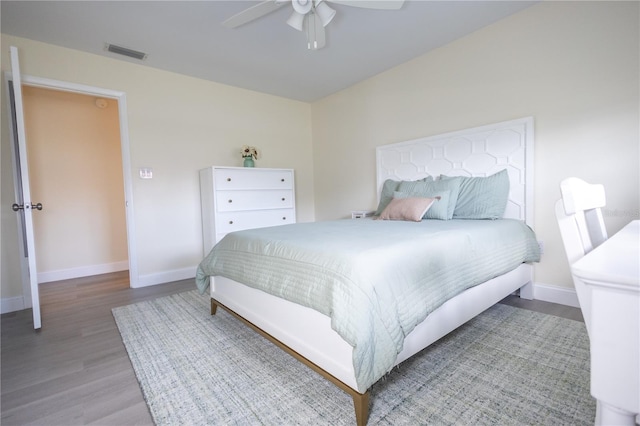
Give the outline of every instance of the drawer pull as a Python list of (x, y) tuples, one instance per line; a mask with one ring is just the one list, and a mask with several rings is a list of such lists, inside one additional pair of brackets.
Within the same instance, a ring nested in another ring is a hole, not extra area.
[(286, 220), (286, 217), (283, 217), (282, 220)]
[(282, 177), (281, 182), (285, 182), (285, 179), (283, 178)]
[(283, 196), (282, 201), (285, 201), (285, 198)]
[(230, 182), (231, 180), (231, 178), (227, 178), (227, 181)]
[(230, 199), (229, 198), (228, 203), (232, 203), (232, 199)]
[(230, 222), (229, 220), (229, 224), (232, 225), (233, 223), (232, 219)]

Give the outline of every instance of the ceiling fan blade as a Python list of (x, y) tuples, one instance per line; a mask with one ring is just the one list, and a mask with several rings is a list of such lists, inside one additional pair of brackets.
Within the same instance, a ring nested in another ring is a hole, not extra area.
[(266, 15), (278, 9), (286, 4), (286, 2), (275, 0), (265, 0), (230, 17), (221, 24), (229, 28), (235, 28)]
[(389, 10), (395, 10), (399, 9), (403, 6), (404, 0), (324, 0), (332, 3), (355, 7), (374, 9)]

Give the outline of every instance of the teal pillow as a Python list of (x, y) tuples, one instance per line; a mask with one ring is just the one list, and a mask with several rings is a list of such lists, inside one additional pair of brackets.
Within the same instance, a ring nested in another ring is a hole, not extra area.
[[(455, 208), (453, 215), (453, 219), (501, 219), (504, 214), (508, 200), (510, 185), (508, 173), (506, 169), (487, 177), (457, 177), (454, 179), (461, 179), (459, 193)], [(447, 181), (454, 178), (441, 175), (440, 180)]]
[[(420, 198), (434, 198), (439, 196), (441, 200), (436, 200), (427, 211), (423, 218), (424, 219), (431, 219), (448, 220), (448, 206), (450, 195), (450, 191), (446, 191), (427, 193), (420, 193)], [(416, 194), (412, 194), (396, 191), (395, 190), (393, 198), (405, 198), (416, 197)]]
[[(380, 197), (380, 201), (377, 209), (375, 213), (376, 216), (379, 216), (393, 198), (393, 194), (398, 188), (402, 181), (396, 181), (391, 179), (387, 179), (383, 184)], [(432, 176), (428, 176), (416, 182), (434, 181)]]
[(400, 184), (400, 181), (396, 181), (391, 179), (387, 179), (383, 184), (381, 192), (379, 204), (377, 209), (375, 213), (376, 216), (379, 216), (393, 198), (393, 194)]
[[(397, 191), (409, 194), (409, 195), (423, 197), (429, 197), (433, 194), (442, 192), (449, 191), (447, 206), (447, 212), (445, 220), (452, 219), (458, 196), (460, 185), (460, 178), (449, 178), (451, 179), (423, 182), (401, 182), (398, 187)], [(430, 210), (433, 210), (434, 205)]]

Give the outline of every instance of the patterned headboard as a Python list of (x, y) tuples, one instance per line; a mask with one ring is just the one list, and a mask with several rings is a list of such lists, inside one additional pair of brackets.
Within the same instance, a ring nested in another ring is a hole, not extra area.
[(385, 179), (404, 180), (416, 180), (431, 174), (434, 178), (442, 174), (453, 176), (488, 176), (506, 168), (510, 179), (510, 194), (504, 217), (524, 220), (529, 226), (533, 226), (533, 145), (534, 147), (533, 117), (519, 119), (428, 137), (381, 146), (376, 149), (377, 165), (377, 181), (378, 197)]

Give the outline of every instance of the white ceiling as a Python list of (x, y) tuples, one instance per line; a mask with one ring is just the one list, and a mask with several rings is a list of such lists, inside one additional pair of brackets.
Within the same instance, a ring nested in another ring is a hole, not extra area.
[[(326, 48), (315, 51), (306, 50), (306, 36), (285, 24), (292, 7), (287, 5), (268, 15), (235, 29), (230, 29), (220, 25), (225, 19), (259, 2), (241, 0), (225, 1), (11, 1), (1, 0), (1, 32), (8, 34), (132, 62), (226, 84), (307, 102), (315, 101), (432, 50), (532, 5), (535, 1), (429, 1), (407, 0), (400, 10), (374, 10), (331, 4), (338, 13), (326, 29)], [(142, 62), (104, 51), (106, 42), (148, 53), (148, 58)]]

